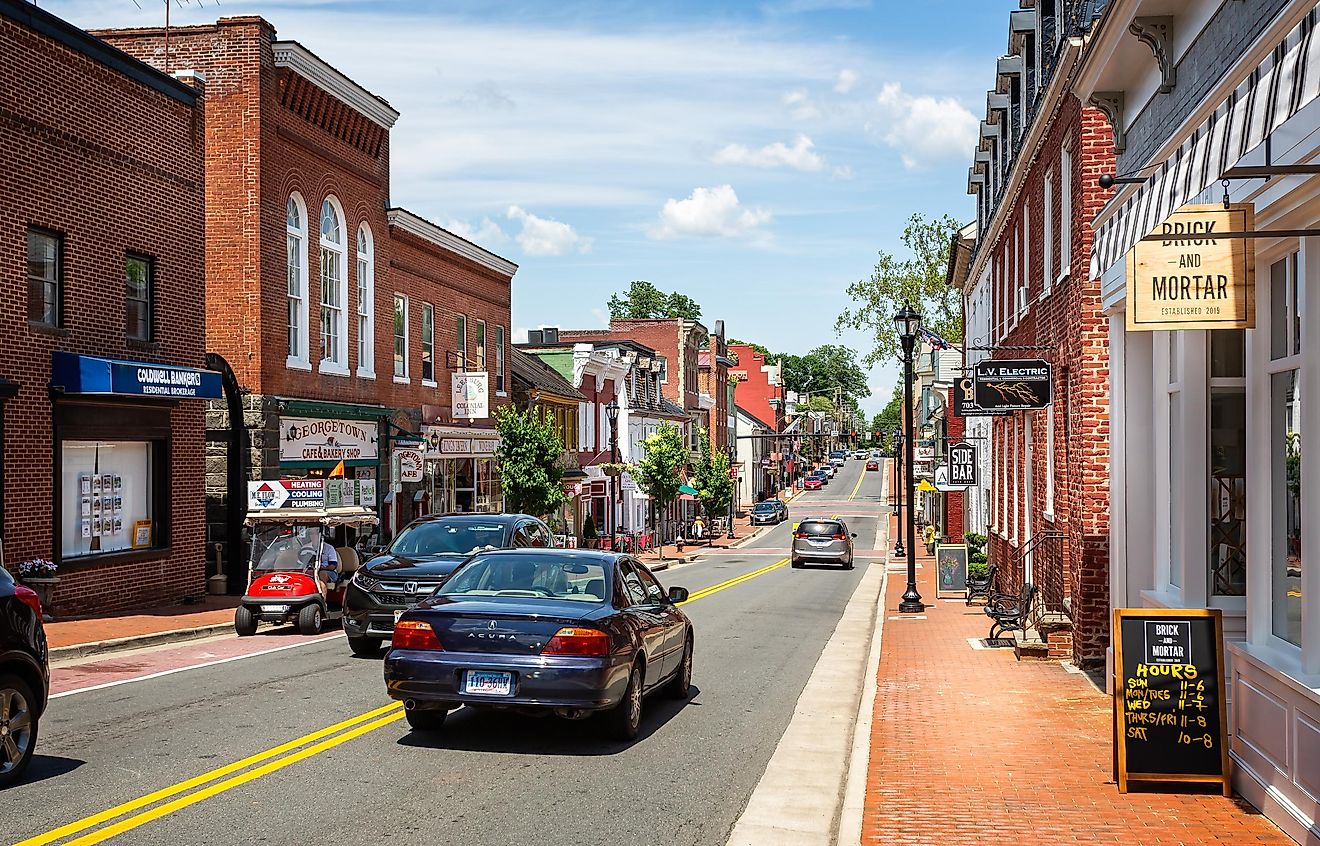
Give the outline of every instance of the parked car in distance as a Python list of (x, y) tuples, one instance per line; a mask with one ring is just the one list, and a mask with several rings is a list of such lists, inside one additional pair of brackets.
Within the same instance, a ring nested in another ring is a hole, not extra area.
[(848, 451), (844, 450), (834, 450), (829, 453), (830, 460), (839, 459), (839, 463), (845, 463), (848, 456)]
[(880, 460), (873, 457), (872, 458), (868, 458), (865, 467), (865, 471), (876, 471), (880, 469)]
[(464, 561), (474, 553), (487, 550), (526, 547), (552, 547), (554, 538), (547, 526), (537, 518), (523, 514), (447, 514), (421, 517), (406, 526), (383, 552), (361, 565), (347, 586), (344, 603), (344, 628), (350, 648), (356, 655), (378, 655), (383, 641), (392, 637), (395, 622), (406, 609), (430, 595)]
[(837, 467), (828, 461), (820, 466), (819, 471), (824, 474), (826, 480), (834, 478), (837, 473)]
[(866, 450), (858, 449), (853, 452), (851, 457), (854, 459), (861, 460), (865, 459), (867, 456)]
[(829, 481), (832, 476), (831, 472), (825, 466), (814, 470), (809, 473), (809, 476), (813, 475), (820, 479), (822, 485), (828, 485)]
[(687, 599), (687, 590), (672, 587), (666, 591), (648, 569), (631, 556), (599, 551), (555, 549), (519, 549), (477, 553), (427, 600), (402, 615), (383, 667), (389, 697), (404, 702), (406, 719), (414, 730), (440, 730), (448, 712), (464, 704), (582, 719), (601, 711), (608, 734), (619, 740), (633, 740), (639, 732), (644, 695), (659, 691), (678, 700), (688, 698), (693, 662), (693, 627), (677, 605)]
[(773, 525), (784, 521), (787, 517), (787, 507), (780, 499), (770, 499), (755, 504), (751, 510), (750, 519), (751, 525)]
[(16, 783), (30, 764), (37, 743), (39, 720), (47, 704), (49, 693), (48, 651), (38, 596), (32, 589), (17, 583), (4, 568), (0, 566), (0, 789)]
[(818, 490), (822, 489), (824, 483), (822, 477), (811, 474), (806, 477), (803, 482), (803, 490)]
[(850, 533), (845, 522), (837, 518), (816, 517), (803, 520), (797, 524), (791, 549), (790, 562), (792, 567), (797, 568), (807, 561), (839, 564), (845, 569), (852, 569), (854, 565), (854, 552), (853, 539), (856, 533)]

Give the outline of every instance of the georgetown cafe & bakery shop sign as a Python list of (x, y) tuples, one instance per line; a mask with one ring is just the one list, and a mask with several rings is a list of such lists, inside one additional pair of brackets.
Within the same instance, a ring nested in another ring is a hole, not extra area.
[[(1198, 329), (1238, 329), (1255, 328), (1254, 269), (1249, 238), (1243, 237), (1254, 230), (1254, 211), (1251, 203), (1225, 205), (1221, 204), (1188, 205), (1178, 209), (1133, 246), (1127, 255), (1126, 328), (1130, 331)], [(1236, 237), (1215, 237), (1222, 233), (1237, 233)]]

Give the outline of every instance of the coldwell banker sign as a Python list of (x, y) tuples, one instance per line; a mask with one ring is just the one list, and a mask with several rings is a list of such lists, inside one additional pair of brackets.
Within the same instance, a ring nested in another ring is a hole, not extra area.
[(1043, 359), (1027, 360), (982, 360), (975, 365), (973, 378), (976, 405), (983, 409), (994, 411), (1038, 410), (1048, 407), (1052, 400), (1052, 376), (1050, 364)]
[(1252, 204), (1233, 204), (1226, 210), (1222, 204), (1185, 206), (1172, 214), (1128, 252), (1126, 326), (1129, 331), (1193, 329), (1254, 329), (1254, 266), (1249, 239), (1214, 237), (1219, 233), (1253, 231), (1254, 211)]

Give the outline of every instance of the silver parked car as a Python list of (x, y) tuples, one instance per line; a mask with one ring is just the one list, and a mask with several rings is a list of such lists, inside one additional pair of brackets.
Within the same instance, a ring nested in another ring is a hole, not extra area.
[(845, 522), (836, 518), (817, 517), (801, 520), (794, 534), (790, 558), (792, 567), (797, 568), (807, 561), (839, 564), (845, 569), (852, 569), (854, 565), (854, 552), (853, 539), (856, 533), (850, 533)]

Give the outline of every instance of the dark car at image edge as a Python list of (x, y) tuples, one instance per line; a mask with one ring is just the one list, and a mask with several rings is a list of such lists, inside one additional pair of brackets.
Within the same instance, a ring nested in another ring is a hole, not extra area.
[(8, 572), (0, 566), (0, 789), (19, 781), (30, 762), (37, 744), (39, 720), (47, 704), (49, 693), (48, 648), (37, 594), (31, 589), (16, 582)]
[(378, 655), (384, 641), (391, 638), (396, 620), (403, 611), (430, 595), (461, 564), (473, 553), (486, 549), (551, 546), (554, 538), (547, 526), (537, 518), (523, 514), (468, 514), (426, 515), (404, 527), (385, 550), (364, 563), (351, 575), (345, 592), (343, 625), (350, 648), (356, 655), (369, 656)]
[(628, 555), (598, 551), (555, 549), (515, 549), (476, 554), (432, 596), (402, 616), (382, 669), (389, 697), (404, 702), (406, 719), (415, 731), (433, 731), (442, 728), (448, 712), (462, 706), (556, 715), (573, 721), (600, 714), (611, 737), (627, 741), (638, 736), (644, 696), (659, 691), (680, 700), (689, 697), (694, 645), (692, 624), (676, 605), (688, 599), (684, 588), (665, 589), (646, 567)]

